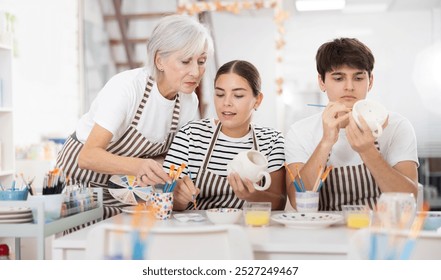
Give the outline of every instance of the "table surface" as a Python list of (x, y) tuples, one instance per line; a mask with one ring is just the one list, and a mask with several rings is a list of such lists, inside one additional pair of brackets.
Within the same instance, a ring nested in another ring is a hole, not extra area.
[[(325, 227), (304, 229), (288, 227), (275, 221), (271, 220), (270, 225), (266, 227), (248, 227), (244, 225), (243, 217), (238, 224), (244, 227), (250, 239), (256, 259), (346, 259), (347, 255), (350, 237), (356, 230), (350, 229), (345, 226), (344, 221), (339, 222), (333, 225)], [(68, 249), (85, 250), (87, 234), (92, 227), (96, 226), (96, 224), (68, 235), (59, 238), (54, 241), (52, 245), (53, 250), (64, 250)], [(200, 222), (180, 222), (174, 218), (164, 221), (157, 221), (155, 227), (199, 226), (213, 224), (207, 219)], [(123, 213), (98, 223), (116, 224), (129, 224), (134, 215)], [(182, 213), (192, 213), (196, 212), (206, 217), (205, 211), (187, 211)], [(282, 211), (273, 211), (272, 215), (284, 212)]]
[[(244, 227), (245, 231), (248, 236), (252, 246), (255, 259), (283, 259), (296, 260), (294, 259), (307, 260), (313, 259), (326, 260), (331, 259), (338, 260), (342, 260), (354, 257), (353, 244), (357, 237), (362, 231), (355, 229), (351, 229), (346, 226), (344, 220), (327, 227), (302, 229), (292, 227), (288, 227), (273, 220), (265, 227), (248, 227), (244, 225), (244, 220), (242, 217), (237, 224)], [(52, 244), (52, 253), (54, 259), (85, 259), (85, 254), (87, 235), (91, 228), (100, 224), (121, 224), (130, 225), (134, 215), (132, 214), (123, 213), (106, 220), (105, 220), (81, 230), (54, 240)], [(415, 254), (415, 259), (441, 259), (441, 254), (434, 254), (430, 251), (437, 251), (441, 252), (441, 234), (434, 231), (420, 231)], [(203, 222), (181, 222), (173, 218), (163, 221), (157, 221), (154, 227), (187, 227), (209, 225), (213, 225), (206, 217), (205, 211), (187, 211), (174, 213), (199, 213), (206, 218)], [(292, 213), (281, 211), (273, 211), (272, 216), (281, 213)], [(333, 214), (339, 214), (343, 216), (343, 214), (338, 212), (333, 212)], [(319, 214), (327, 214), (324, 211)], [(408, 232), (404, 236), (408, 236)]]

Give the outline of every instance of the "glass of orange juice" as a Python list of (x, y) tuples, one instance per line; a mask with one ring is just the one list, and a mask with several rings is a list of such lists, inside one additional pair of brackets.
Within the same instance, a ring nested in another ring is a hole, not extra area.
[(342, 206), (347, 226), (347, 227), (352, 228), (358, 229), (368, 227), (370, 226), (372, 218), (372, 211), (368, 206), (362, 205), (346, 205)]
[(271, 212), (271, 202), (246, 202), (243, 208), (244, 219), (247, 226), (256, 227), (261, 227), (269, 225)]

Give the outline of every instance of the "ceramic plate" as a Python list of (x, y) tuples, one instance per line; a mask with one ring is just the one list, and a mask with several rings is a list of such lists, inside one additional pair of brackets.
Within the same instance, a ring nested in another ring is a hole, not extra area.
[(143, 201), (148, 201), (150, 197), (150, 193), (152, 192), (152, 187), (142, 187), (137, 185), (136, 176), (120, 175), (114, 175), (110, 178), (109, 187), (109, 191), (112, 196), (119, 201), (123, 203), (135, 206), (139, 203)]
[(0, 224), (8, 224), (25, 223), (29, 223), (33, 222), (33, 218), (31, 217), (27, 217), (29, 218), (14, 219), (0, 220)]
[(0, 215), (3, 214), (12, 214), (25, 213), (33, 211), (28, 207), (14, 207), (10, 206), (12, 207), (0, 207)]
[(205, 216), (204, 218), (201, 214), (194, 213), (191, 213), (187, 214), (173, 214), (174, 218), (181, 222), (187, 222), (192, 221), (199, 222), (205, 220)]
[(147, 213), (150, 211), (146, 209), (143, 209), (139, 211), (139, 209), (137, 212), (137, 206), (131, 206), (122, 208), (121, 207), (121, 211), (125, 213), (131, 214), (140, 213)]
[(288, 227), (299, 228), (321, 228), (326, 227), (339, 222), (343, 220), (343, 216), (338, 214), (322, 213), (279, 213), (281, 214), (276, 214), (271, 217), (274, 221), (281, 223)]
[(32, 217), (32, 212), (30, 211), (26, 213), (12, 214), (0, 214), (0, 220), (13, 219), (19, 219)]

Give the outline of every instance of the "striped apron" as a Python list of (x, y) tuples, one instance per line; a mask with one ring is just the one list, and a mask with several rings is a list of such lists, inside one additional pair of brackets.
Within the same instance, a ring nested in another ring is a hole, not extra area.
[[(372, 209), (374, 209), (377, 200), (381, 193), (381, 191), (377, 185), (374, 178), (364, 163), (352, 166), (345, 166), (334, 168), (331, 170), (323, 186), (320, 191), (319, 207), (319, 211), (342, 211), (342, 205), (367, 205)], [(378, 141), (375, 141), (375, 147), (380, 151)]]
[[(153, 143), (144, 137), (141, 132), (137, 130), (137, 126), (149, 97), (154, 81), (150, 76), (148, 78), (143, 97), (138, 107), (135, 115), (129, 127), (120, 139), (113, 143), (110, 143), (106, 150), (111, 153), (119, 156), (143, 158), (150, 158), (165, 154), (168, 150), (177, 131), (180, 109), (179, 94), (176, 96), (171, 125), (171, 129), (166, 138), (162, 143)], [(62, 169), (65, 173), (70, 175), (72, 182), (79, 182), (90, 187), (102, 187), (103, 191), (104, 219), (108, 218), (117, 214), (121, 213), (120, 208), (127, 205), (115, 199), (109, 192), (108, 181), (112, 175), (108, 174), (102, 174), (86, 169), (80, 169), (78, 166), (78, 155), (83, 146), (81, 142), (77, 140), (74, 132), (67, 140), (57, 158), (57, 167)]]
[[(242, 208), (245, 201), (238, 198), (234, 193), (226, 177), (215, 174), (207, 169), (213, 150), (221, 129), (221, 123), (219, 122), (214, 133), (206, 155), (196, 177), (195, 186), (200, 189), (200, 192), (196, 199), (197, 201), (197, 206), (198, 210), (201, 210), (215, 208)], [(257, 143), (257, 140), (253, 126), (251, 128), (253, 135), (253, 144), (254, 150), (259, 150)], [(190, 202), (187, 208), (189, 210), (194, 209), (194, 204)]]

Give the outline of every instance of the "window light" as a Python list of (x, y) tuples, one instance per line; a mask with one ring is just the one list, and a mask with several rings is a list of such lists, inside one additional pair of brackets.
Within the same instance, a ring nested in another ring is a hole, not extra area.
[(345, 0), (296, 0), (295, 4), (298, 11), (312, 11), (331, 10), (342, 10), (345, 6)]

